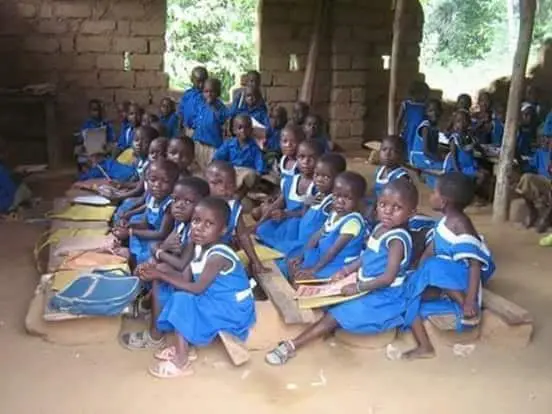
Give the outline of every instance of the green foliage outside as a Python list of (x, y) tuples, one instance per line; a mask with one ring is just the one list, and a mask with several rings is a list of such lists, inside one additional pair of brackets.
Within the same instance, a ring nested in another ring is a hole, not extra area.
[(206, 66), (212, 76), (220, 79), (223, 86), (223, 100), (229, 100), (228, 92), (242, 73), (252, 68), (256, 68), (256, 59), (255, 32), (258, 0), (168, 0), (167, 30), (166, 37), (167, 47), (166, 60), (166, 70), (169, 74), (171, 81), (171, 86), (176, 89), (184, 89), (190, 86), (189, 75), (194, 66), (201, 65)]

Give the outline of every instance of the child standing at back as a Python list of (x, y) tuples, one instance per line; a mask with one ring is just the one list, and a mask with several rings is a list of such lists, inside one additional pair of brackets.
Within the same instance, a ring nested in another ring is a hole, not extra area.
[(255, 70), (250, 70), (245, 75), (244, 87), (237, 91), (232, 98), (232, 104), (229, 112), (235, 115), (243, 112), (248, 108), (247, 97), (247, 93), (256, 95), (256, 100), (255, 104), (266, 112), (267, 110), (266, 104), (262, 96), (260, 86), (261, 88), (261, 74)]
[(411, 86), (409, 92), (409, 99), (402, 102), (397, 119), (396, 131), (400, 131), (401, 136), (406, 144), (406, 154), (408, 157), (413, 149), (416, 138), (417, 129), (424, 119), (424, 117), (426, 110), (426, 102), (428, 98), (429, 88), (425, 82), (415, 81)]
[(405, 354), (404, 358), (430, 358), (434, 356), (434, 350), (423, 324), (423, 319), (433, 315), (453, 315), (456, 321), (457, 330), (461, 330), (465, 327), (477, 325), (480, 320), (481, 294), (481, 285), (486, 283), (494, 272), (494, 265), (491, 253), (464, 210), (472, 202), (474, 195), (473, 183), (468, 176), (453, 171), (444, 175), (438, 179), (437, 184), (430, 198), (431, 208), (445, 215), (434, 228), (433, 239), (424, 252), (419, 267), (408, 279), (405, 295), (407, 300), (405, 319), (406, 326), (411, 327), (417, 346)]
[(352, 275), (356, 275), (353, 281), (342, 288), (341, 293), (346, 296), (363, 295), (345, 302), (325, 308), (323, 317), (317, 322), (310, 326), (294, 339), (280, 342), (277, 347), (266, 355), (266, 362), (272, 365), (282, 365), (295, 356), (296, 351), (315, 339), (329, 335), (339, 328), (354, 334), (377, 334), (403, 325), (404, 305), (404, 282), (412, 257), (412, 240), (407, 229), (409, 218), (414, 214), (418, 199), (416, 187), (410, 182), (405, 180), (396, 180), (387, 185), (378, 201), (377, 212), (380, 223), (373, 231), (366, 244), (366, 248), (359, 258), (345, 265), (333, 275), (332, 280), (338, 281)]
[(124, 129), (122, 130), (117, 142), (117, 147), (118, 153), (120, 153), (130, 148), (131, 148), (135, 131), (139, 127), (141, 126), (142, 118), (144, 114), (144, 110), (139, 105), (135, 103), (131, 103), (128, 110), (127, 119), (128, 123)]
[(306, 119), (310, 112), (310, 106), (305, 102), (301, 101), (297, 101), (294, 105), (292, 109), (292, 118), (291, 122), (295, 125), (302, 127), (304, 124)]
[(331, 143), (329, 139), (323, 131), (322, 121), (321, 117), (315, 114), (309, 114), (306, 118), (303, 126), (305, 134), (305, 138), (317, 141), (323, 148), (325, 153), (331, 149)]
[(169, 97), (165, 97), (161, 100), (160, 107), (160, 115), (159, 119), (166, 129), (168, 138), (173, 138), (177, 136), (179, 132), (179, 120), (178, 115), (176, 112), (176, 105), (173, 99)]
[(179, 113), (184, 131), (187, 136), (191, 136), (191, 129), (193, 129), (193, 121), (196, 113), (203, 100), (203, 94), (204, 84), (208, 77), (208, 71), (203, 67), (199, 66), (192, 69), (191, 78), (192, 87), (185, 91), (180, 101), (178, 112)]

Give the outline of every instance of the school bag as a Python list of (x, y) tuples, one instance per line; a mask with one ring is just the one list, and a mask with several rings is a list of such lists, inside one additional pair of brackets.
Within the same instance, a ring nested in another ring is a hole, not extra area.
[(91, 272), (82, 274), (66, 286), (52, 297), (49, 304), (50, 308), (62, 312), (78, 315), (103, 316), (113, 316), (120, 315), (128, 305), (134, 301), (140, 291), (140, 279), (125, 272), (114, 270), (105, 271), (96, 270)]

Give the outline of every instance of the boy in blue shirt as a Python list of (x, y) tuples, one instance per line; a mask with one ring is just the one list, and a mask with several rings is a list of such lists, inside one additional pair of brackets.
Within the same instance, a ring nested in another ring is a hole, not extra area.
[(233, 94), (232, 99), (232, 103), (230, 111), (233, 115), (237, 115), (245, 110), (247, 106), (246, 99), (247, 90), (258, 91), (259, 95), (259, 99), (258, 100), (259, 106), (264, 107), (265, 111), (267, 110), (265, 102), (260, 92), (261, 80), (261, 76), (259, 72), (255, 70), (250, 70), (245, 74), (245, 78), (244, 87), (237, 90)]
[(180, 101), (178, 112), (182, 121), (182, 125), (185, 129), (186, 135), (190, 136), (192, 135), (190, 130), (193, 129), (193, 119), (196, 111), (203, 100), (203, 91), (205, 82), (208, 77), (208, 73), (205, 67), (198, 66), (193, 69), (191, 75), (191, 79), (192, 87), (185, 91)]
[(179, 120), (178, 115), (176, 112), (176, 108), (175, 103), (172, 98), (168, 97), (164, 97), (161, 101), (160, 106), (160, 115), (159, 120), (165, 127), (167, 134), (167, 138), (173, 138), (178, 136), (179, 130)]
[(130, 103), (127, 116), (127, 124), (122, 130), (117, 142), (117, 155), (122, 152), (132, 147), (133, 140), (135, 129), (141, 126), (142, 122), (142, 118), (144, 115), (144, 111), (142, 107), (135, 103)]
[(214, 160), (230, 162), (234, 167), (236, 171), (236, 175), (238, 191), (239, 195), (244, 195), (256, 184), (258, 177), (265, 171), (265, 165), (262, 152), (252, 137), (252, 122), (250, 116), (241, 114), (234, 118), (233, 127), (235, 137), (225, 141), (221, 147), (217, 149), (213, 157)]
[(199, 105), (192, 122), (193, 130), (193, 139), (195, 143), (195, 159), (203, 171), (211, 161), (214, 153), (223, 143), (223, 127), (229, 116), (227, 108), (219, 98), (221, 90), (221, 84), (218, 79), (210, 78), (204, 82), (203, 98), (203, 102)]
[(106, 134), (106, 141), (108, 145), (114, 142), (114, 132), (112, 124), (104, 119), (103, 106), (101, 101), (97, 99), (91, 99), (88, 104), (89, 112), (89, 117), (82, 125), (79, 132), (74, 152), (77, 159), (77, 163), (79, 167), (79, 171), (87, 162), (87, 155), (83, 143), (86, 130), (105, 128)]

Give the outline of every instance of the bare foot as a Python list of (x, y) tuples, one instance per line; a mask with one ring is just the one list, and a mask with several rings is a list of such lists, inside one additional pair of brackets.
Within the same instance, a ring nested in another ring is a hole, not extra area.
[(419, 346), (413, 349), (402, 354), (401, 359), (409, 360), (420, 359), (430, 359), (436, 357), (435, 351), (433, 347), (428, 348)]

